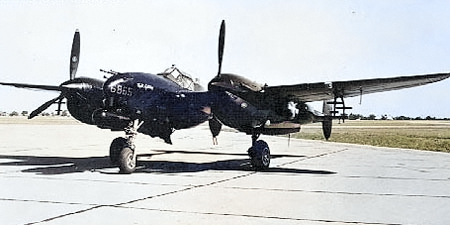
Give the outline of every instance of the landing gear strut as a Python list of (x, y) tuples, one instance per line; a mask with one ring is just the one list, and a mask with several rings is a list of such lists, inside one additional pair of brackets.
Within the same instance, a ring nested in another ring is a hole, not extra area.
[(136, 119), (129, 124), (125, 129), (126, 138), (120, 137), (113, 140), (110, 146), (110, 160), (114, 165), (118, 165), (120, 169), (120, 173), (130, 174), (135, 171), (137, 163), (136, 162), (136, 158), (134, 141), (136, 136), (138, 133), (137, 131), (143, 123)]
[(248, 149), (248, 155), (250, 156), (251, 164), (256, 170), (260, 171), (265, 170), (269, 168), (271, 156), (270, 155), (270, 150), (268, 145), (265, 141), (261, 140), (256, 140), (259, 138), (260, 134), (255, 133), (253, 134), (252, 135), (252, 145), (253, 146)]

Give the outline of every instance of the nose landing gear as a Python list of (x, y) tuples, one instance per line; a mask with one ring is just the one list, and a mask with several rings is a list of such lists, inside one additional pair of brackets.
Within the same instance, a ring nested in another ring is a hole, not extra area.
[(143, 123), (136, 119), (129, 124), (125, 129), (126, 138), (120, 137), (113, 140), (110, 146), (110, 159), (113, 164), (119, 166), (120, 169), (120, 173), (129, 174), (135, 171), (137, 163), (137, 157), (135, 151), (135, 147), (134, 142), (135, 138), (138, 133), (137, 131)]

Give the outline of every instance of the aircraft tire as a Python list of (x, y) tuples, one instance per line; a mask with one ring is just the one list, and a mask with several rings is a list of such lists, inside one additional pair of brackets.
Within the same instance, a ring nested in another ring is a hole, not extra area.
[(119, 157), (122, 150), (127, 144), (127, 140), (126, 139), (122, 137), (118, 137), (113, 140), (110, 146), (110, 154), (109, 156), (111, 161), (113, 165), (118, 165), (119, 161)]
[(131, 148), (127, 147), (124, 147), (120, 153), (119, 159), (119, 163), (120, 173), (125, 174), (130, 174), (134, 172), (136, 168), (136, 157), (134, 156), (134, 152)]
[(261, 140), (259, 140), (255, 142), (255, 144), (248, 151), (251, 160), (251, 164), (256, 170), (260, 171), (268, 169), (270, 164), (270, 150), (268, 145), (265, 141)]

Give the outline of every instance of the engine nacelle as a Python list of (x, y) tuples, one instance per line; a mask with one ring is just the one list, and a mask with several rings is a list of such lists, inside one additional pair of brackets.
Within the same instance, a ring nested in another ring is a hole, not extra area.
[(92, 116), (93, 112), (99, 109), (103, 108), (104, 104), (103, 102), (104, 98), (103, 89), (103, 81), (98, 80), (90, 78), (85, 78), (82, 77), (67, 81), (61, 84), (61, 87), (64, 91), (64, 95), (67, 100), (67, 108), (72, 116), (78, 120), (84, 123), (90, 124), (94, 124), (92, 120)]
[(208, 85), (208, 90), (222, 90), (229, 91), (234, 93), (251, 91), (258, 92), (262, 90), (264, 86), (255, 82), (249, 80), (243, 77), (237, 75), (231, 74), (220, 74), (220, 76), (218, 76), (211, 80)]
[(267, 119), (267, 113), (269, 112), (259, 110), (255, 107), (245, 100), (227, 91), (223, 92), (216, 92), (217, 96), (213, 104), (212, 109), (214, 115), (224, 124), (228, 126), (233, 127), (243, 132), (250, 133), (252, 129), (256, 128), (261, 127), (266, 123)]

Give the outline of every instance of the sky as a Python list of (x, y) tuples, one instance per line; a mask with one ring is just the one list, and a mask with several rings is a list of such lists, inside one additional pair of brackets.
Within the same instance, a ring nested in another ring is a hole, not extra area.
[[(226, 20), (226, 39), (222, 72), (238, 74), (263, 84), (280, 85), (330, 81), (337, 81), (450, 72), (450, 1), (390, 0), (333, 1), (317, 0), (279, 0), (181, 1), (8, 1), (0, 1), (0, 81), (8, 82), (57, 85), (69, 79), (69, 63), (71, 43), (75, 30), (79, 28), (81, 36), (81, 53), (77, 76), (103, 79), (104, 74), (99, 69), (112, 70), (123, 72), (140, 72), (159, 73), (174, 64), (180, 69), (199, 79), (206, 85), (217, 73), (218, 36), (221, 20)], [(350, 112), (364, 115), (421, 116), (450, 117), (450, 79), (438, 83), (414, 88), (363, 96), (361, 106), (359, 97), (346, 99), (346, 104), (355, 108)], [(60, 95), (51, 91), (38, 91), (0, 86), (0, 111), (32, 111), (48, 100)], [(55, 106), (47, 111), (55, 110)]]

